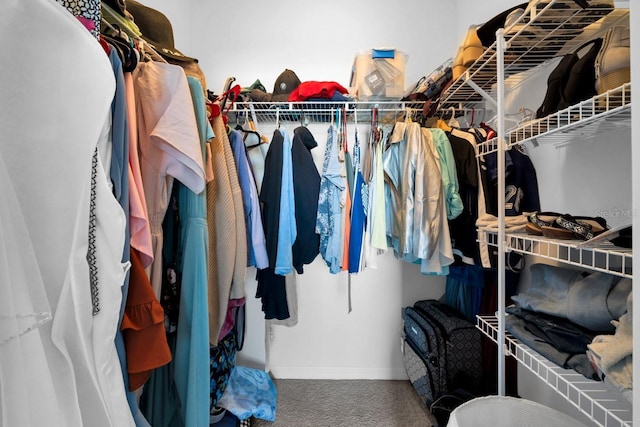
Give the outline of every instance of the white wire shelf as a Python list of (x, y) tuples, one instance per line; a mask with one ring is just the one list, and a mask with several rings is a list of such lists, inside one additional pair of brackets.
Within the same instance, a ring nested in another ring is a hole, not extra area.
[[(506, 49), (504, 60), (504, 77), (517, 84), (518, 80), (529, 78), (527, 72), (557, 57), (573, 51), (585, 42), (601, 35), (608, 28), (621, 20), (628, 19), (628, 10), (614, 10), (609, 2), (595, 0), (589, 0), (589, 6), (583, 9), (575, 0), (552, 0), (538, 3), (536, 7), (529, 8), (518, 21), (504, 30)], [(459, 105), (471, 106), (483, 102), (483, 91), (485, 96), (490, 95), (497, 82), (497, 45), (495, 41), (441, 96), (441, 108), (447, 108)]]
[[(556, 146), (563, 146), (578, 141), (584, 141), (602, 133), (607, 134), (622, 129), (630, 129), (631, 123), (631, 83), (626, 83), (621, 86), (540, 119), (530, 120), (507, 132), (505, 140), (507, 148), (530, 141), (536, 144), (552, 144)], [(489, 154), (497, 151), (497, 137), (477, 145), (476, 152), (479, 156)]]
[(371, 113), (377, 108), (378, 122), (383, 123), (391, 123), (404, 119), (407, 114), (411, 115), (413, 119), (417, 120), (421, 117), (424, 105), (424, 101), (357, 101), (335, 102), (326, 102), (271, 102), (267, 103), (253, 102), (236, 102), (227, 114), (231, 122), (241, 122), (247, 118), (250, 118), (253, 110), (259, 122), (275, 122), (279, 121), (292, 122), (298, 122), (304, 124), (316, 122), (321, 123), (329, 123), (335, 118), (336, 112), (344, 109), (348, 120), (352, 122), (357, 119), (358, 123), (365, 123), (371, 120)]
[(551, 143), (555, 145), (565, 145), (577, 140), (585, 140), (599, 133), (608, 133), (623, 128), (631, 128), (631, 84), (627, 83), (619, 87), (570, 107), (544, 118), (531, 121), (508, 133), (507, 144), (511, 146), (535, 138), (538, 143)]
[[(506, 239), (505, 244), (506, 250), (529, 255), (533, 255), (545, 259), (557, 261), (567, 264), (628, 278), (632, 278), (632, 271), (633, 257), (632, 250), (619, 247), (607, 242), (595, 247), (582, 247), (577, 245), (582, 241), (576, 240), (565, 240), (551, 239), (540, 236), (535, 236), (522, 233), (506, 233)], [(498, 239), (497, 233), (491, 231), (480, 232), (478, 236), (486, 236), (485, 243), (497, 247)]]
[[(575, 371), (562, 368), (542, 356), (507, 333), (505, 337), (506, 353), (512, 356), (521, 364), (528, 369), (579, 410), (597, 424), (604, 427), (631, 427), (633, 418), (631, 404), (624, 397), (608, 388), (604, 383), (588, 379)], [(493, 316), (477, 316), (477, 328), (496, 344), (498, 340), (498, 319)]]

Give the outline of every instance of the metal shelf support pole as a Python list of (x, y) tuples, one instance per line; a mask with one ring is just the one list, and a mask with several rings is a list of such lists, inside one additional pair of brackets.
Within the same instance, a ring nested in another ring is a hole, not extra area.
[(504, 31), (501, 27), (496, 33), (497, 51), (497, 114), (497, 134), (498, 150), (497, 154), (498, 164), (497, 170), (498, 174), (498, 262), (497, 278), (498, 286), (498, 303), (497, 301), (499, 326), (498, 333), (498, 395), (505, 396), (505, 259), (506, 255), (505, 210), (505, 152), (506, 148), (505, 139), (504, 106), (504, 54), (505, 48)]

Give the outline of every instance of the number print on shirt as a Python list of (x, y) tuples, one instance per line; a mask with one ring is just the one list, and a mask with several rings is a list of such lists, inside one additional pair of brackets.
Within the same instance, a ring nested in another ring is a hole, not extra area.
[(524, 195), (522, 189), (518, 188), (513, 185), (507, 185), (505, 188), (505, 210), (513, 210), (516, 212), (520, 212), (520, 203)]

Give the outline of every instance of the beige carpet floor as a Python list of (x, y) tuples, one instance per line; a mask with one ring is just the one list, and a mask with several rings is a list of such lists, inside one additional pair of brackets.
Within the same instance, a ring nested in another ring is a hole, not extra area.
[(438, 425), (411, 385), (410, 381), (370, 380), (320, 380), (274, 379), (277, 390), (277, 409), (275, 422), (254, 419), (252, 426), (257, 427), (430, 427)]

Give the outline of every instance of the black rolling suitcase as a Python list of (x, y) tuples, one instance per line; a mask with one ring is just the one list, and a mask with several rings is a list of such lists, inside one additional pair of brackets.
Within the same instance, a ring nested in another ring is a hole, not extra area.
[(416, 302), (413, 307), (404, 307), (403, 312), (404, 329), (403, 348), (405, 368), (412, 384), (429, 409), (433, 409), (434, 404), (439, 405), (457, 395), (472, 396), (478, 394), (482, 380), (481, 339), (481, 332), (457, 310), (436, 300), (424, 300)]

